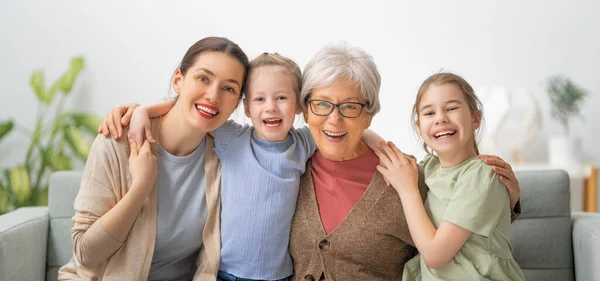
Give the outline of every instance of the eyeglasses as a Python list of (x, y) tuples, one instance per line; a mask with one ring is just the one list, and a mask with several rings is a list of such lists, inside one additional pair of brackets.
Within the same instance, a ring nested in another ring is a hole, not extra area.
[(320, 116), (326, 116), (330, 115), (333, 111), (336, 106), (340, 115), (347, 118), (357, 118), (361, 114), (363, 109), (367, 103), (349, 102), (335, 104), (328, 101), (320, 100), (313, 100), (311, 99), (307, 101), (311, 110), (313, 114)]

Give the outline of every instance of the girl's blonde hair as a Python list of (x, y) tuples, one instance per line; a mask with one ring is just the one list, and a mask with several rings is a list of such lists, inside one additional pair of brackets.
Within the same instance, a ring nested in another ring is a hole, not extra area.
[[(302, 76), (301, 71), (298, 65), (291, 59), (281, 55), (277, 53), (269, 53), (265, 52), (252, 60), (249, 64), (249, 69), (247, 78), (249, 82), (255, 70), (263, 66), (277, 66), (282, 68), (286, 71), (292, 76), (293, 88), (296, 94), (297, 102), (299, 102), (300, 91), (302, 86)], [(247, 96), (246, 91), (243, 95)]]
[[(418, 91), (412, 111), (411, 118), (413, 129), (418, 136), (420, 136), (419, 129), (417, 125), (419, 113), (418, 111), (419, 105), (424, 94), (428, 90), (431, 85), (437, 85), (439, 86), (449, 84), (456, 85), (463, 93), (467, 104), (471, 113), (474, 117), (477, 117), (476, 113), (480, 111), (480, 127), (473, 132), (473, 143), (476, 155), (479, 155), (479, 151), (477, 143), (476, 134), (478, 137), (481, 130), (483, 121), (483, 106), (480, 100), (476, 95), (470, 84), (463, 78), (455, 74), (446, 72), (442, 72), (430, 76), (423, 82)], [(429, 151), (425, 142), (423, 142), (423, 148), (428, 154), (432, 154), (432, 151)]]

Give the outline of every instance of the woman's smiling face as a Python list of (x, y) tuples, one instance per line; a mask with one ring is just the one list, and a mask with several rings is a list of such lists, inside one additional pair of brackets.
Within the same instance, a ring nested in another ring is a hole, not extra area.
[(221, 52), (209, 51), (201, 54), (197, 56), (194, 63), (184, 76), (179, 69), (174, 76), (173, 81), (173, 88), (178, 93), (179, 97), (176, 104), (182, 111), (185, 120), (187, 120), (191, 127), (196, 129), (200, 129), (207, 132), (215, 129), (220, 126), (226, 121), (237, 106), (241, 92), (244, 75), (244, 67), (236, 59), (229, 55)]
[[(365, 153), (368, 148), (361, 140), (364, 130), (369, 127), (372, 119), (364, 108), (357, 118), (349, 118), (341, 115), (338, 107), (334, 107), (332, 112), (327, 116), (320, 116), (313, 113), (310, 105), (308, 105), (305, 115), (308, 124), (313, 137), (316, 143), (319, 153), (329, 160), (338, 161), (349, 160), (357, 157)], [(334, 104), (349, 102), (365, 103), (367, 101), (352, 81), (346, 80), (340, 80), (328, 86), (313, 89), (309, 97), (310, 100), (320, 100), (330, 102)]]

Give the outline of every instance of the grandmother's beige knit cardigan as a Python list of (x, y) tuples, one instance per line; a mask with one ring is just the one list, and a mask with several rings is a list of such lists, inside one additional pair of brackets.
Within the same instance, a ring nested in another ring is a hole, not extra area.
[[(96, 280), (100, 281), (125, 280), (147, 280), (154, 250), (156, 230), (157, 204), (157, 189), (155, 185), (134, 223), (125, 241), (116, 241), (104, 229), (100, 217), (112, 208), (127, 192), (131, 183), (131, 176), (128, 169), (129, 147), (126, 137), (118, 141), (99, 135), (93, 143), (83, 174), (81, 186), (74, 205), (76, 213), (73, 219), (72, 235), (74, 246), (73, 256), (70, 262), (60, 269), (58, 275), (58, 280)], [(198, 267), (193, 280), (216, 280), (220, 258), (220, 188), (221, 166), (214, 150), (214, 139), (207, 134), (204, 162), (206, 177), (206, 197), (208, 208), (208, 216), (203, 233), (203, 245), (197, 260)], [(159, 140), (160, 118), (151, 119), (153, 136)], [(151, 148), (155, 154), (157, 145), (153, 144)], [(123, 135), (128, 134), (125, 128)]]

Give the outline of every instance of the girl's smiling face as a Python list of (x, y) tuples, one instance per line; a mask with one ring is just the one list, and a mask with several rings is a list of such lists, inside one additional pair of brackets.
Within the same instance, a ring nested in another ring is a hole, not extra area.
[(465, 95), (459, 87), (454, 84), (448, 83), (443, 85), (435, 84), (430, 85), (423, 95), (418, 106), (418, 118), (417, 125), (419, 129), (419, 133), (425, 144), (435, 151), (442, 162), (454, 162), (458, 161), (457, 164), (469, 158), (476, 156), (474, 131), (479, 128), (481, 119), (481, 112), (479, 111), (472, 113), (465, 99)]

